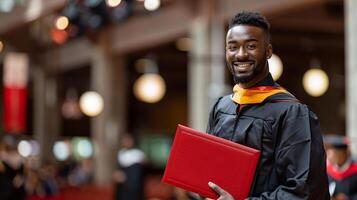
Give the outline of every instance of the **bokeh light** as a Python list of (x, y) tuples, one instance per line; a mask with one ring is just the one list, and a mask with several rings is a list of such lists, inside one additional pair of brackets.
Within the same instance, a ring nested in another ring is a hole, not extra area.
[(68, 143), (63, 141), (56, 141), (53, 147), (53, 153), (56, 159), (60, 161), (64, 161), (64, 160), (68, 159), (68, 158), (70, 154), (70, 148)]
[(142, 101), (148, 103), (155, 103), (161, 100), (165, 94), (166, 90), (166, 87), (164, 79), (159, 75), (158, 74), (148, 73), (149, 74), (145, 74), (138, 78), (134, 84), (134, 93), (137, 98)]
[(80, 108), (83, 113), (88, 116), (93, 117), (99, 115), (102, 111), (104, 107), (104, 102), (102, 96), (96, 92), (92, 91), (87, 91), (89, 92), (85, 92), (80, 98)]
[(59, 16), (56, 20), (55, 24), (56, 28), (60, 30), (64, 30), (68, 27), (69, 23), (69, 19), (65, 16)]
[(20, 155), (24, 157), (27, 157), (31, 155), (32, 149), (30, 142), (29, 142), (25, 140), (21, 140), (19, 143), (17, 148)]
[(55, 28), (51, 30), (51, 35), (52, 41), (56, 43), (57, 44), (63, 44), (67, 41), (68, 37), (68, 33), (66, 31), (62, 30), (60, 30)]
[(144, 3), (145, 10), (146, 8), (149, 11), (153, 11), (157, 10), (160, 6), (161, 3), (160, 0), (145, 0)]
[(106, 4), (110, 7), (114, 7), (118, 6), (121, 2), (121, 0), (106, 0)]
[(329, 79), (327, 75), (323, 70), (319, 69), (308, 69), (310, 70), (306, 71), (303, 77), (303, 86), (306, 92), (310, 95), (314, 97), (318, 97), (322, 95), (327, 91), (329, 84)]
[(270, 59), (268, 59), (269, 66), (269, 70), (272, 76), (275, 81), (279, 79), (282, 74), (283, 70), (283, 64), (280, 58), (275, 54), (274, 53)]
[(179, 38), (178, 41), (177, 39), (175, 44), (177, 49), (181, 51), (190, 51), (192, 46), (192, 39), (187, 37), (181, 37), (183, 38)]
[(72, 145), (74, 158), (78, 160), (85, 159), (92, 157), (94, 153), (94, 148), (92, 143), (89, 138), (83, 137), (73, 137), (71, 143)]
[(78, 141), (77, 145), (76, 150), (77, 151), (79, 156), (83, 158), (88, 158), (92, 156), (93, 154), (93, 147), (91, 143), (88, 139), (80, 139), (82, 140)]

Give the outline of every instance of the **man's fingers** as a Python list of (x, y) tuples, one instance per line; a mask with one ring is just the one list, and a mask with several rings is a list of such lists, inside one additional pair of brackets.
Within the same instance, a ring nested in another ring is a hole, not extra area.
[(226, 191), (221, 188), (217, 185), (212, 182), (209, 182), (208, 184), (210, 188), (211, 188), (217, 193), (220, 195), (226, 195)]

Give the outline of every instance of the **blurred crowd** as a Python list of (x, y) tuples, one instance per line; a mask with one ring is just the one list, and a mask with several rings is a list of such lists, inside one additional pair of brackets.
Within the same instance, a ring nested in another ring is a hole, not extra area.
[(10, 136), (2, 139), (0, 143), (0, 194), (1, 200), (58, 200), (63, 199), (60, 194), (60, 189), (64, 187), (78, 187), (90, 183), (92, 180), (93, 170), (92, 165), (92, 161), (89, 159), (78, 161), (71, 159), (55, 164), (51, 163), (45, 163), (41, 164), (38, 157), (34, 156), (23, 158), (18, 152), (16, 139)]
[(120, 147), (116, 158), (117, 162), (112, 178), (112, 183), (108, 189), (107, 185), (102, 187), (95, 184), (93, 174), (93, 162), (92, 158), (78, 160), (76, 157), (70, 157), (63, 161), (47, 162), (41, 163), (38, 155), (25, 157), (20, 154), (18, 148), (19, 139), (11, 136), (6, 136), (0, 140), (0, 199), (3, 200), (86, 200), (98, 199), (105, 200), (133, 200), (150, 199), (183, 200), (187, 199), (185, 191), (161, 183), (161, 177), (162, 169), (153, 168), (143, 151), (136, 146), (136, 141), (132, 135), (124, 133), (120, 139)]

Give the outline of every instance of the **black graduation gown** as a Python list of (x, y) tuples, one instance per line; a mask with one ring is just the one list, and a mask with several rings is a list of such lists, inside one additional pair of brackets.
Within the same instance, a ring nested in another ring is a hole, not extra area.
[(291, 200), (298, 199), (329, 200), (328, 183), (326, 172), (326, 163), (325, 152), (323, 148), (322, 137), (317, 117), (308, 109), (306, 105), (300, 103), (291, 95), (283, 93), (272, 95), (262, 103), (258, 104), (245, 105), (239, 112), (240, 106), (231, 100), (231, 95), (221, 97), (215, 104), (210, 113), (207, 131), (208, 133), (248, 146), (260, 150), (261, 154), (254, 181), (251, 188), (249, 200), (268, 199), (278, 199)]

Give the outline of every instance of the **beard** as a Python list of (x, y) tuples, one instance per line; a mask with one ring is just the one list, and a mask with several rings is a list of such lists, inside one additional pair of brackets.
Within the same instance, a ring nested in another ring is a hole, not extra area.
[[(259, 72), (258, 67), (255, 66), (252, 72), (248, 74), (241, 75), (237, 75), (237, 73), (233, 72), (233, 79), (236, 84), (243, 83), (243, 84), (246, 83), (250, 82), (255, 77), (256, 77), (258, 73), (259, 75)], [(234, 72), (234, 67), (233, 70)]]
[(251, 81), (255, 76), (254, 70), (253, 73), (252, 73), (249, 75), (239, 76), (233, 75), (233, 79), (236, 84), (243, 83), (247, 83)]

